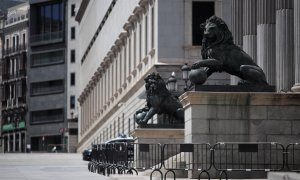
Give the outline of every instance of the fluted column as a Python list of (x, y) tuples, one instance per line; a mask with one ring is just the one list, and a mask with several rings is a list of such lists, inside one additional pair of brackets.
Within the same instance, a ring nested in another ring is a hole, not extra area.
[(262, 68), (265, 73), (267, 81), (270, 85), (275, 85), (276, 83), (276, 65), (275, 38), (275, 30), (276, 14), (275, 1), (273, 0), (258, 0), (257, 3), (257, 59), (257, 64)]
[(295, 84), (292, 89), (295, 92), (300, 92), (300, 1), (298, 0), (294, 0), (294, 51), (295, 71)]
[[(243, 1), (241, 0), (231, 0), (232, 9), (231, 14), (231, 30), (233, 37), (234, 42), (237, 46), (242, 47), (243, 39), (243, 25), (242, 27), (243, 21)], [(232, 85), (236, 85), (240, 79), (235, 76), (231, 76), (231, 83)]]
[(293, 27), (294, 22), (293, 21), (293, 0), (276, 0), (276, 78), (277, 82), (276, 85), (278, 91), (284, 90), (285, 91), (289, 91), (294, 83), (294, 53), (293, 48), (294, 44)]
[(256, 12), (257, 6), (256, 8), (257, 0), (244, 0), (243, 3), (243, 46), (243, 50), (252, 57), (255, 62), (256, 62), (257, 50), (257, 16)]

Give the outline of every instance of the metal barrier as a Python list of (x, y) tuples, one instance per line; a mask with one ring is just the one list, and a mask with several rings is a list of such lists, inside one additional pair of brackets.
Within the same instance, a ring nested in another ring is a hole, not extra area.
[(216, 170), (223, 171), (279, 171), (283, 169), (285, 162), (284, 153), (284, 149), (283, 145), (275, 142), (271, 142), (243, 143), (238, 143), (234, 142), (232, 143), (226, 142), (226, 143), (222, 142), (214, 145), (213, 150), (214, 148), (214, 160), (213, 164)]
[(152, 170), (157, 169), (161, 169), (162, 165), (161, 160), (162, 162), (162, 149), (160, 144), (154, 144), (134, 143), (129, 143), (127, 148), (129, 152), (127, 153), (129, 154), (128, 161), (128, 166), (129, 168), (133, 168), (137, 170), (141, 170), (152, 169)]
[[(133, 143), (116, 143), (92, 145), (92, 149), (91, 160), (87, 168), (92, 172), (105, 175), (116, 174), (138, 174), (138, 170), (151, 170), (150, 179), (155, 172), (158, 172), (162, 179), (166, 179), (167, 173), (172, 173), (176, 180), (175, 170), (188, 170), (199, 171), (198, 180), (204, 176), (210, 179), (209, 170), (213, 168), (220, 172), (219, 179), (223, 178), (228, 179), (228, 171), (278, 171), (283, 170), (286, 164), (288, 170), (300, 172), (300, 143), (289, 144), (285, 149), (281, 144), (274, 142), (221, 142), (216, 144), (212, 147), (208, 144), (166, 144), (162, 146), (159, 144)], [(163, 177), (162, 166), (167, 170)]]
[(208, 144), (165, 144), (163, 147), (163, 164), (164, 168), (168, 171), (165, 174), (165, 180), (167, 175), (170, 171), (173, 175), (175, 179), (176, 175), (174, 170), (195, 170), (200, 172), (199, 175), (199, 180), (203, 170), (205, 170), (205, 173), (209, 175), (207, 171), (211, 168), (212, 164), (211, 162), (212, 158), (211, 153), (211, 146)]
[(291, 143), (293, 144), (289, 144), (286, 148), (286, 152), (287, 156), (286, 157), (286, 163), (288, 170), (298, 172), (300, 172), (300, 144), (298, 143)]

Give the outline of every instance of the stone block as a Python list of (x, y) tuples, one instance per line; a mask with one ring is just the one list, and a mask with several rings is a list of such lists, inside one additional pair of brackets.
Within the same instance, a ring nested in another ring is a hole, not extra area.
[(184, 143), (208, 143), (212, 145), (216, 143), (217, 141), (217, 135), (210, 135), (204, 134), (200, 134), (192, 133), (194, 134), (189, 134), (185, 136)]
[(186, 120), (193, 119), (193, 118), (206, 119), (216, 119), (217, 111), (216, 107), (213, 105), (195, 105), (188, 107), (185, 111), (185, 116)]
[(217, 113), (217, 119), (230, 119), (228, 120), (237, 119), (242, 119), (245, 114), (243, 115), (244, 110), (245, 106), (241, 105), (237, 106), (235, 105), (215, 105), (214, 107)]
[(298, 106), (268, 106), (268, 119), (287, 119), (296, 120), (300, 120), (300, 107)]
[(195, 118), (192, 120), (186, 121), (185, 124), (185, 134), (198, 133), (204, 134), (209, 133), (209, 120), (206, 120)]
[(218, 134), (218, 135), (222, 134), (226, 135), (237, 134), (241, 135), (242, 134), (249, 134), (249, 125), (248, 121), (244, 120), (210, 120), (210, 133), (213, 134)]
[[(248, 106), (246, 109), (248, 110), (248, 114), (250, 115), (246, 116), (250, 119), (267, 119), (267, 106)], [(243, 117), (244, 113), (247, 114), (244, 111), (242, 115)], [(246, 117), (242, 118), (245, 119), (246, 119)]]
[(291, 133), (292, 125), (291, 121), (287, 120), (250, 120), (249, 127), (249, 133), (252, 134), (278, 134), (285, 135), (283, 134), (290, 135)]
[(292, 121), (292, 135), (300, 135), (300, 121), (296, 120), (294, 121)]
[(217, 142), (266, 142), (266, 136), (264, 135), (217, 135)]

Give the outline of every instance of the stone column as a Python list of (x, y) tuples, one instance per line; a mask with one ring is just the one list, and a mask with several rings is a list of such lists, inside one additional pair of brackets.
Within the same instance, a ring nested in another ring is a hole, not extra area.
[(275, 1), (273, 0), (258, 0), (257, 3), (257, 59), (257, 64), (262, 68), (265, 73), (267, 81), (270, 85), (275, 85), (276, 83), (276, 65), (275, 38), (275, 30), (276, 14)]
[(294, 83), (294, 53), (293, 49), (294, 44), (293, 27), (293, 0), (276, 0), (276, 81), (277, 91), (289, 91)]
[[(234, 42), (237, 46), (242, 47), (243, 39), (243, 25), (242, 27), (243, 21), (243, 1), (239, 0), (231, 0), (232, 9), (231, 14), (231, 23), (232, 21), (231, 27), (231, 31), (233, 36)], [(232, 85), (236, 85), (238, 83), (239, 79), (239, 78), (235, 76), (231, 76), (231, 83)]]
[(294, 53), (295, 73), (295, 84), (292, 88), (293, 91), (296, 92), (300, 92), (300, 54), (300, 1), (298, 0), (294, 0)]
[(257, 15), (256, 13), (257, 5), (256, 7), (257, 1), (255, 0), (244, 0), (243, 3), (243, 50), (252, 57), (255, 62), (256, 62), (257, 56), (257, 18), (256, 20)]

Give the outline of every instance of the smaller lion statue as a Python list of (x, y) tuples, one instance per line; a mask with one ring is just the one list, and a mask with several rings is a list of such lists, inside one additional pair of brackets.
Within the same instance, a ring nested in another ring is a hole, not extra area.
[(135, 115), (134, 116), (135, 122), (138, 124), (147, 124), (147, 123), (155, 114), (159, 114), (164, 113), (170, 115), (174, 117), (178, 123), (183, 123), (184, 121), (184, 111), (182, 107), (182, 105), (178, 100), (177, 98), (173, 97), (166, 87), (166, 85), (164, 81), (158, 73), (152, 72), (154, 73), (150, 74), (144, 79), (145, 83), (146, 93), (147, 97), (146, 99), (147, 103), (145, 107), (136, 111)]
[[(233, 37), (226, 24), (220, 17), (212, 16), (204, 23), (200, 26), (203, 31), (202, 48), (201, 52), (203, 60), (196, 61), (192, 66), (192, 71), (197, 70), (203, 74), (201, 71), (205, 71), (207, 79), (212, 73), (217, 72), (226, 72), (232, 75), (237, 76), (243, 80), (242, 84), (265, 85), (269, 85), (266, 81), (265, 75), (263, 71), (253, 60), (250, 56), (237, 46), (233, 42)], [(198, 79), (192, 76), (197, 76), (197, 73), (190, 73), (190, 80)], [(198, 84), (197, 81), (193, 83)], [(202, 85), (205, 82), (201, 82)]]

